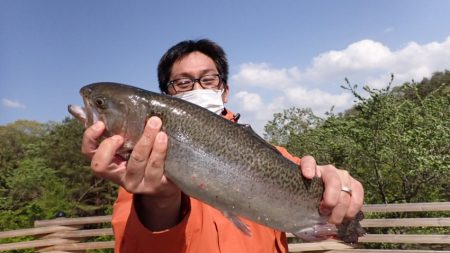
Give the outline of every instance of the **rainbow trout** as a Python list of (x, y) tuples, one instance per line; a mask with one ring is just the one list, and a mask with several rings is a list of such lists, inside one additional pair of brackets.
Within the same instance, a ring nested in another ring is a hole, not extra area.
[(343, 223), (337, 227), (326, 223), (326, 218), (320, 215), (318, 209), (322, 197), (323, 189), (322, 181), (318, 179), (308, 180), (302, 177), (297, 165), (284, 157), (273, 147), (248, 128), (225, 119), (203, 108), (183, 100), (122, 84), (105, 82), (91, 84), (81, 88), (80, 93), (84, 101), (84, 108), (70, 105), (68, 111), (87, 127), (100, 120), (106, 125), (105, 136), (120, 135), (125, 139), (124, 145), (117, 153), (126, 159), (143, 132), (147, 118), (154, 116), (161, 117), (163, 124), (163, 130), (168, 136), (168, 151), (165, 163), (165, 173), (184, 193), (220, 210), (243, 232), (251, 236), (251, 232), (238, 216), (244, 217), (255, 222), (281, 231), (290, 232), (304, 240), (316, 240), (331, 235), (335, 235), (347, 242), (357, 242), (358, 236), (362, 235), (363, 231), (357, 219)]

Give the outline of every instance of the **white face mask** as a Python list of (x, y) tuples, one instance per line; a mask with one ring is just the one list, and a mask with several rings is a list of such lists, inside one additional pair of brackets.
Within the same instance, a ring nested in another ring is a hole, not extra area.
[(224, 104), (222, 99), (222, 95), (225, 90), (203, 89), (195, 89), (190, 91), (189, 91), (178, 94), (173, 95), (173, 96), (190, 102), (207, 109), (214, 113), (219, 114), (224, 110)]

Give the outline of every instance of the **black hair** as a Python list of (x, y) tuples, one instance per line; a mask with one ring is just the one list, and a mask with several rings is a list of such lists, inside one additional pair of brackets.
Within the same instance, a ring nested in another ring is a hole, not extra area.
[(228, 72), (228, 62), (224, 50), (216, 43), (210, 40), (206, 39), (199, 40), (186, 40), (179, 43), (170, 48), (161, 58), (157, 68), (158, 74), (159, 87), (161, 92), (168, 93), (168, 84), (172, 69), (173, 64), (178, 60), (180, 60), (184, 57), (193, 52), (199, 52), (204, 54), (211, 58), (214, 62), (219, 73), (221, 75), (224, 86), (224, 88), (227, 88)]

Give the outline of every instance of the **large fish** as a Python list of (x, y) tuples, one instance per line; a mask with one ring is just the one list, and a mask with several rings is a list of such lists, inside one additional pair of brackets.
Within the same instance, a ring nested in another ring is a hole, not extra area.
[(81, 88), (80, 93), (83, 98), (85, 107), (69, 106), (69, 112), (88, 127), (99, 120), (104, 122), (106, 127), (105, 136), (120, 134), (126, 141), (117, 154), (127, 158), (142, 133), (147, 119), (153, 115), (162, 118), (164, 132), (169, 136), (169, 146), (165, 164), (165, 173), (183, 192), (220, 210), (244, 233), (252, 235), (244, 223), (240, 221), (239, 216), (281, 231), (290, 232), (303, 239), (312, 240), (335, 234), (346, 242), (355, 242), (363, 232), (358, 220), (352, 220), (337, 227), (326, 223), (326, 217), (322, 217), (318, 211), (323, 191), (323, 185), (320, 179), (308, 180), (302, 177), (297, 165), (284, 157), (272, 146), (266, 142), (247, 127), (229, 121), (203, 108), (183, 100), (122, 84), (105, 82), (91, 84)]

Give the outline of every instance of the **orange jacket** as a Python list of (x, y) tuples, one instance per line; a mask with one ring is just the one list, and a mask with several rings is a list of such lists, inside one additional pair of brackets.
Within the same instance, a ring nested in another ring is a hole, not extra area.
[[(112, 222), (115, 238), (115, 252), (120, 253), (130, 252), (135, 253), (141, 252), (174, 253), (187, 252), (191, 253), (198, 252), (206, 252), (210, 253), (229, 252), (237, 253), (246, 252), (283, 253), (289, 252), (285, 233), (266, 227), (245, 219), (241, 218), (248, 226), (253, 235), (249, 237), (236, 228), (234, 224), (230, 221), (219, 211), (212, 207), (193, 198), (188, 197), (190, 210), (180, 223), (169, 229), (158, 232), (153, 232), (144, 227), (140, 221), (135, 210), (133, 202), (133, 195), (120, 187), (118, 197), (114, 205)], [(289, 154), (286, 149), (277, 147), (281, 153), (299, 165), (300, 159)], [(226, 111), (223, 116), (233, 121), (237, 120), (235, 116), (230, 112)]]

